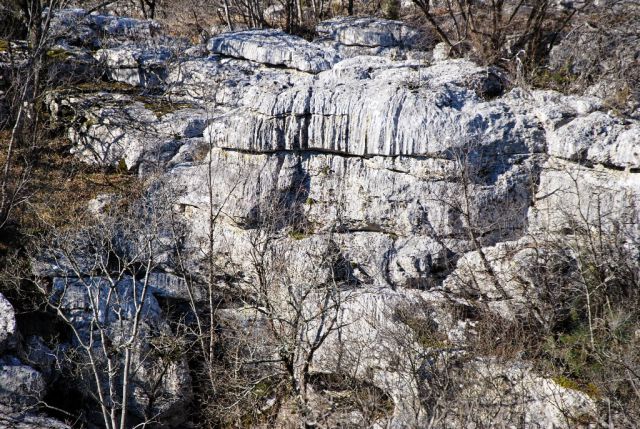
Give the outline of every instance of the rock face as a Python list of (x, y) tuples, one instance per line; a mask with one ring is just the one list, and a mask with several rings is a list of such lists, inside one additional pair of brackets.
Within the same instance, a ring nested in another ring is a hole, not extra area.
[[(260, 243), (270, 243), (269, 270), (297, 286), (336, 284), (344, 304), (338, 330), (327, 337), (312, 365), (315, 374), (339, 374), (343, 372), (384, 392), (394, 402), (386, 423), (391, 427), (424, 427), (431, 417), (423, 400), (443, 355), (470, 372), (457, 408), (462, 413), (465, 401), (487, 396), (486, 413), (477, 415), (477, 427), (491, 425), (491, 416), (532, 427), (569, 426), (563, 415), (595, 415), (594, 401), (580, 392), (563, 388), (514, 357), (506, 362), (469, 358), (464, 350), (466, 338), (475, 334), (473, 316), (455, 319), (452, 308), (469, 310), (475, 305), (504, 319), (533, 317), (546, 324), (542, 304), (553, 292), (537, 287), (551, 271), (565, 273), (558, 287), (572, 289), (578, 256), (570, 244), (578, 234), (595, 228), (620, 238), (620, 244), (637, 257), (640, 234), (640, 123), (607, 113), (597, 97), (566, 96), (550, 91), (506, 90), (500, 72), (462, 60), (448, 60), (441, 54), (433, 64), (417, 59), (418, 32), (398, 22), (366, 18), (341, 18), (319, 24), (320, 39), (314, 43), (274, 30), (250, 30), (218, 35), (208, 42), (209, 57), (193, 54), (172, 63), (135, 46), (105, 48), (99, 53), (117, 70), (134, 70), (158, 60), (167, 71), (160, 83), (171, 103), (167, 110), (158, 99), (101, 91), (78, 95), (60, 93), (48, 103), (58, 117), (66, 111), (82, 111), (67, 131), (78, 157), (94, 164), (126, 167), (144, 177), (159, 177), (148, 193), (170, 188), (174, 207), (187, 227), (182, 253), (195, 280), (204, 278), (203, 263), (214, 261), (223, 291), (247, 298), (264, 273), (255, 268)], [(163, 268), (150, 276), (153, 294), (162, 300), (187, 301), (186, 285), (169, 258)], [(65, 311), (83, 313), (87, 298), (80, 289), (65, 302)], [(148, 310), (148, 323), (159, 330), (166, 329), (154, 298)], [(228, 320), (245, 321), (246, 310), (230, 307), (220, 311)], [(420, 313), (419, 325), (433, 327), (427, 337), (405, 313)], [(173, 385), (179, 392), (184, 366), (176, 365)], [(173, 392), (166, 401), (175, 408), (183, 404)], [(461, 427), (470, 424), (452, 417), (447, 427)], [(502, 407), (512, 401), (513, 411)], [(111, 317), (105, 309), (104, 324)]]
[(69, 111), (82, 111), (82, 117), (76, 118), (78, 126), (69, 128), (67, 136), (74, 144), (73, 152), (87, 163), (131, 169), (145, 163), (162, 164), (169, 161), (189, 139), (202, 136), (207, 120), (207, 112), (200, 109), (190, 109), (191, 104), (162, 102), (152, 96), (135, 99), (126, 95), (102, 92), (97, 96), (67, 97), (63, 94), (50, 100), (51, 109), (58, 112)]
[(44, 428), (53, 429), (71, 429), (71, 426), (43, 414), (36, 414), (25, 411), (14, 412), (0, 404), (0, 427), (5, 427), (13, 429), (40, 429)]

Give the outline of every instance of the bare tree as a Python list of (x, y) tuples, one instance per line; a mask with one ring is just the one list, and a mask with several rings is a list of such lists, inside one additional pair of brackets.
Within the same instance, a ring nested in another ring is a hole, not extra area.
[(56, 9), (67, 3), (62, 0), (25, 0), (14, 2), (14, 13), (18, 13), (27, 31), (28, 44), (26, 51), (14, 49), (12, 39), (8, 42), (7, 47), (11, 63), (11, 86), (8, 91), (11, 109), (9, 122), (11, 129), (8, 138), (3, 135), (0, 139), (2, 143), (2, 164), (0, 174), (0, 229), (8, 222), (15, 207), (26, 201), (31, 165), (36, 148), (41, 144), (41, 133), (43, 126), (43, 120), (39, 105), (44, 88), (46, 68), (46, 54), (50, 40), (49, 28)]
[(561, 34), (577, 14), (584, 12), (592, 5), (591, 1), (584, 2), (578, 7), (561, 11), (557, 10), (550, 0), (499, 0), (484, 4), (469, 0), (443, 1), (434, 2), (427, 0), (412, 0), (442, 41), (448, 46), (454, 56), (461, 56), (467, 53), (471, 46), (480, 61), (490, 64), (507, 61), (513, 60), (524, 52), (526, 71), (538, 66), (558, 41)]
[[(170, 367), (175, 367), (176, 361), (159, 356), (150, 345), (157, 344), (155, 338), (168, 334), (160, 318), (160, 308), (151, 293), (151, 274), (161, 266), (169, 247), (168, 229), (172, 220), (158, 194), (153, 199), (147, 198), (113, 207), (96, 217), (91, 213), (71, 229), (55, 229), (35, 246), (33, 254), (43, 261), (49, 276), (34, 279), (34, 284), (46, 298), (46, 304), (73, 332), (73, 353), (68, 355), (72, 364), (91, 377), (88, 390), (100, 409), (104, 427), (110, 429), (119, 429), (143, 426), (158, 418), (158, 402), (162, 393), (158, 391)], [(147, 399), (140, 402), (140, 389), (146, 390)], [(133, 419), (131, 407), (138, 407)], [(139, 391), (134, 399), (134, 387)]]

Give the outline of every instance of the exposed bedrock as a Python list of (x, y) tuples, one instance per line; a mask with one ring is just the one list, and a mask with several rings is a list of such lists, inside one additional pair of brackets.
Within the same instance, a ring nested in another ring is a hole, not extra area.
[[(640, 122), (614, 116), (597, 97), (566, 96), (552, 91), (510, 89), (499, 71), (462, 60), (424, 61), (416, 50), (418, 34), (399, 22), (350, 17), (319, 24), (319, 41), (311, 42), (273, 30), (253, 30), (217, 35), (208, 42), (209, 58), (202, 53), (186, 54), (173, 61), (134, 46), (121, 50), (108, 44), (101, 53), (114, 69), (133, 71), (147, 64), (162, 68), (164, 96), (120, 94), (118, 88), (75, 95), (63, 92), (48, 101), (53, 114), (66, 120), (75, 154), (88, 163), (136, 170), (143, 178), (158, 177), (148, 193), (170, 191), (172, 204), (187, 227), (183, 256), (195, 279), (204, 277), (202, 259), (212, 251), (222, 287), (249, 303), (256, 280), (256, 248), (268, 239), (271, 270), (299, 287), (335, 282), (344, 296), (343, 329), (328, 337), (312, 366), (316, 374), (342, 374), (374, 385), (392, 398), (394, 405), (389, 427), (423, 426), (429, 417), (418, 397), (434, 377), (429, 352), (457, 360), (466, 335), (473, 335), (473, 321), (454, 319), (450, 305), (487, 309), (506, 319), (537, 317), (545, 324), (544, 305), (554, 291), (538, 289), (549, 273), (564, 273), (557, 287), (572, 289), (578, 255), (570, 243), (586, 231), (599, 231), (617, 239), (637, 261), (640, 217)], [(465, 361), (465, 393), (454, 406), (462, 410), (468, 398), (487, 397), (486, 425), (496, 415), (534, 427), (567, 426), (565, 418), (551, 402), (576, 415), (593, 413), (594, 402), (583, 393), (561, 387), (516, 359), (505, 364), (482, 358)], [(185, 285), (168, 256), (150, 278), (152, 294), (165, 299), (186, 300)], [(410, 324), (399, 316), (401, 308), (431, 308), (421, 321), (433, 326), (438, 338), (414, 342)], [(252, 309), (223, 308), (220, 317), (242, 321)], [(178, 393), (167, 395), (166, 406), (174, 410), (183, 403)], [(154, 310), (148, 318), (157, 330), (166, 329)], [(177, 376), (175, 386), (187, 386), (189, 380)], [(215, 228), (212, 243), (208, 234), (212, 222)], [(0, 335), (0, 348), (10, 340)], [(453, 419), (449, 427), (465, 426)]]

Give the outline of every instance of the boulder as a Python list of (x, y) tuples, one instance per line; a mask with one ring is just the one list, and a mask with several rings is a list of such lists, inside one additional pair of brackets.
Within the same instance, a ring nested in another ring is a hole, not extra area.
[(192, 105), (179, 102), (174, 103), (159, 97), (132, 97), (127, 95), (99, 92), (75, 97), (53, 98), (49, 103), (51, 112), (59, 116), (68, 111), (73, 118), (72, 125), (67, 130), (67, 136), (73, 144), (72, 152), (84, 162), (104, 166), (112, 166), (122, 169), (132, 170), (144, 162), (162, 166), (173, 158), (183, 144), (191, 138), (202, 136), (207, 122), (207, 112)]
[(529, 230), (533, 233), (564, 233), (600, 231), (613, 237), (625, 237), (623, 241), (636, 242), (640, 235), (638, 225), (640, 225), (640, 174), (613, 169), (583, 166), (561, 159), (551, 158), (543, 166), (534, 203), (528, 213)]
[(155, 38), (161, 28), (158, 22), (151, 20), (141, 20), (132, 18), (109, 15), (103, 15), (95, 13), (88, 14), (84, 9), (75, 8), (59, 9), (54, 12), (50, 25), (52, 40), (61, 41), (77, 46), (85, 46), (93, 48), (117, 46), (124, 41), (148, 41)]
[[(142, 285), (130, 278), (126, 278), (117, 283), (112, 291), (112, 284), (107, 278), (95, 277), (89, 277), (81, 279), (76, 279), (69, 277), (58, 277), (53, 279), (52, 294), (50, 298), (52, 304), (60, 307), (65, 313), (69, 314), (77, 325), (80, 333), (88, 336), (92, 327), (91, 322), (96, 318), (95, 322), (106, 325), (118, 322), (121, 318), (125, 320), (132, 320), (136, 312), (136, 306), (140, 304), (139, 298), (142, 294)], [(151, 325), (157, 325), (161, 323), (161, 310), (153, 295), (149, 293), (143, 303), (142, 312), (145, 321)], [(110, 292), (117, 293), (118, 299), (117, 304), (109, 300)]]
[(616, 168), (623, 168), (636, 169), (640, 168), (640, 123), (626, 124), (620, 120), (601, 112), (594, 112), (588, 115), (577, 117), (548, 135), (548, 151), (550, 155), (582, 163), (599, 164)]
[(583, 392), (562, 386), (551, 379), (539, 375), (527, 364), (518, 360), (501, 362), (494, 359), (476, 359), (464, 367), (459, 375), (461, 383), (458, 387), (455, 397), (446, 405), (449, 412), (444, 419), (444, 427), (488, 427), (498, 422), (509, 425), (531, 428), (560, 428), (573, 427), (575, 422), (596, 423), (598, 414), (595, 400)]

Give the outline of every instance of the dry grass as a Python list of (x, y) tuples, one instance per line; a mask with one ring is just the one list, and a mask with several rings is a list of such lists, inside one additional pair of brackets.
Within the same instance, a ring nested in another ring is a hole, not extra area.
[(137, 195), (140, 189), (137, 177), (113, 170), (106, 170), (81, 163), (70, 154), (70, 143), (65, 139), (58, 137), (50, 140), (38, 154), (37, 159), (32, 165), (29, 186), (29, 194), (27, 202), (18, 207), (16, 220), (22, 230), (29, 234), (38, 234), (52, 227), (61, 228), (73, 226), (74, 222), (86, 209), (88, 202), (100, 194), (108, 193), (122, 195)]

